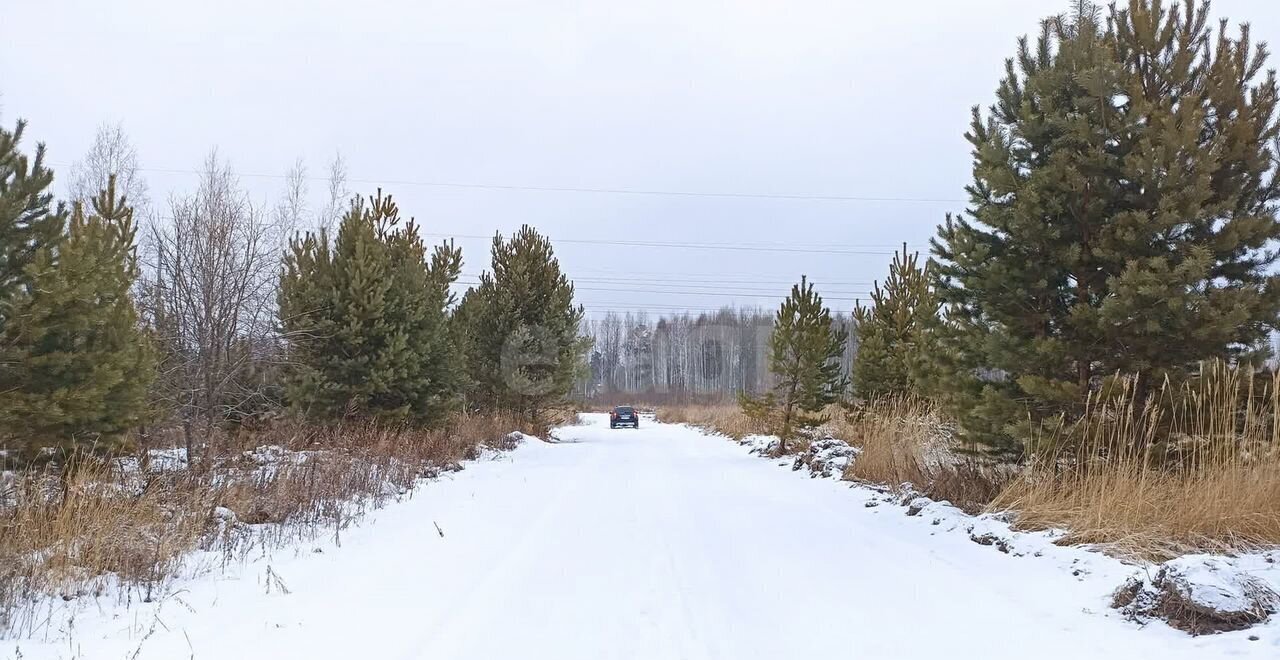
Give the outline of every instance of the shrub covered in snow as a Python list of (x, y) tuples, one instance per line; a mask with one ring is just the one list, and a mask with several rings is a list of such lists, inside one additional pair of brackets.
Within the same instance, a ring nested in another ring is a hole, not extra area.
[(1113, 605), (1135, 620), (1163, 619), (1176, 628), (1198, 634), (1242, 629), (1264, 621), (1280, 607), (1280, 597), (1275, 586), (1262, 576), (1264, 570), (1279, 582), (1280, 578), (1274, 569), (1275, 558), (1268, 555), (1233, 558), (1209, 555), (1189, 555), (1165, 562), (1153, 572), (1143, 571), (1133, 576), (1114, 594)]
[(807, 469), (812, 476), (829, 478), (842, 476), (855, 457), (859, 453), (858, 449), (841, 440), (828, 436), (811, 440), (804, 451), (796, 455), (793, 470)]

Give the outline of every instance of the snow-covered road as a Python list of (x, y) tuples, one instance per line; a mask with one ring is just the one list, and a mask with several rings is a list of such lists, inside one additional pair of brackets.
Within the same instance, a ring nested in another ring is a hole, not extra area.
[[(0, 657), (46, 658), (265, 659), (597, 660), (616, 659), (946, 658), (1025, 659), (1276, 657), (1276, 640), (1247, 641), (1244, 636), (1192, 638), (1158, 624), (1142, 629), (1106, 609), (1106, 592), (1120, 582), (1112, 561), (1081, 565), (1078, 577), (1056, 557), (1014, 557), (887, 506), (865, 507), (871, 492), (831, 480), (809, 479), (747, 453), (742, 446), (680, 426), (648, 424), (638, 430), (609, 430), (604, 416), (588, 416), (589, 425), (561, 428), (557, 445), (533, 441), (498, 460), (474, 464), (446, 481), (426, 485), (408, 502), (392, 505), (343, 537), (341, 548), (327, 543), (242, 567), (236, 576), (194, 579), (154, 617), (148, 609), (85, 611), (75, 621), (71, 642), (0, 642)], [(289, 591), (266, 579), (268, 564)]]

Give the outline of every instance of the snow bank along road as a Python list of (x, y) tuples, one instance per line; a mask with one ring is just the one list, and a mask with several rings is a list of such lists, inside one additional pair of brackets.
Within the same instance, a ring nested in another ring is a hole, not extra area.
[[(85, 609), (76, 619), (69, 641), (0, 641), (0, 658), (95, 658), (324, 659), (540, 660), (821, 658), (1162, 659), (1225, 657), (1280, 657), (1280, 647), (1272, 638), (1249, 642), (1244, 633), (1195, 639), (1156, 623), (1143, 629), (1106, 609), (1107, 594), (1120, 578), (1072, 569), (1050, 555), (1013, 557), (886, 506), (865, 508), (872, 492), (831, 480), (809, 479), (752, 455), (736, 444), (681, 426), (654, 424), (611, 432), (604, 416), (587, 416), (588, 425), (560, 428), (556, 445), (534, 441), (497, 460), (473, 464), (453, 478), (424, 486), (410, 501), (390, 506), (360, 528), (345, 533), (341, 547), (323, 543), (243, 566), (235, 574), (195, 579), (155, 610)], [(288, 589), (268, 588), (268, 564)]]

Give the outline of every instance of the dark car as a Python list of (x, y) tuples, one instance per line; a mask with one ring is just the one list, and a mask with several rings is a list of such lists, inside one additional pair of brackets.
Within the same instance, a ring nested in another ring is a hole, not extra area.
[(610, 412), (610, 428), (614, 429), (621, 427), (629, 426), (633, 428), (638, 428), (639, 422), (639, 417), (637, 412), (632, 407), (626, 406), (617, 406)]

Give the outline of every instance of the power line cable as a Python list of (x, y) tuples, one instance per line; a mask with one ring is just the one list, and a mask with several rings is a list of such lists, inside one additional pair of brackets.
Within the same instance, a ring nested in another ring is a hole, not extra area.
[[(655, 275), (688, 278), (708, 277), (713, 278), (736, 277), (754, 277), (762, 274), (755, 272), (749, 272), (738, 273), (730, 272), (694, 273), (670, 271), (666, 270), (658, 271), (641, 271), (601, 268), (583, 268), (573, 267), (565, 270), (571, 271), (575, 274), (584, 273), (590, 273), (612, 275), (620, 275), (628, 277), (635, 276)], [(827, 284), (862, 284), (862, 282), (831, 282)], [(794, 283), (795, 279), (783, 280), (783, 282)]]
[[(858, 255), (893, 255), (895, 252), (788, 247), (686, 242), (632, 241), (597, 239), (569, 239), (558, 237), (550, 239), (553, 244), (579, 244), (672, 249), (701, 249), (742, 251)], [(451, 238), (480, 239), (489, 239), (493, 237), (478, 235), (432, 233), (422, 233), (423, 236)]]
[[(487, 190), (630, 195), (637, 196), (656, 196), (813, 201), (942, 204), (967, 203), (963, 199), (934, 197), (842, 195), (774, 193), (757, 193), (647, 189), (615, 187), (544, 186), (415, 180), (374, 179), (347, 177), (347, 183), (388, 186), (393, 185)], [(175, 168), (139, 167), (138, 171), (169, 174), (181, 174), (202, 175), (200, 170)], [(286, 179), (290, 175), (280, 174), (237, 172), (236, 176), (241, 177), (271, 179)], [(327, 181), (329, 177), (303, 176), (306, 181)], [(56, 167), (68, 167), (66, 163), (50, 163)]]
[[(669, 290), (613, 287), (579, 286), (574, 285), (575, 291), (600, 291), (619, 292), (637, 294), (680, 295), (714, 296), (782, 299), (786, 297), (786, 292), (770, 293), (743, 293), (721, 290)], [(858, 301), (871, 294), (868, 292), (842, 292), (846, 294), (852, 294), (859, 297), (822, 296), (824, 300)], [(475, 285), (479, 282), (457, 282), (463, 285)]]
[[(727, 306), (712, 308), (628, 308), (595, 308), (588, 306), (584, 306), (584, 314), (595, 316), (613, 314), (622, 315), (628, 313), (636, 314), (641, 313), (661, 317), (666, 317), (684, 314), (714, 314), (722, 312), (737, 313), (745, 312), (750, 314), (764, 316), (772, 316), (776, 310), (772, 309)], [(852, 310), (831, 309), (830, 314), (838, 316), (848, 316), (852, 314)]]
[[(797, 283), (797, 280), (754, 280), (708, 279), (681, 278), (673, 279), (634, 277), (586, 277), (574, 275), (570, 275), (570, 279), (575, 282), (616, 283), (669, 284), (724, 285), (728, 286), (762, 284), (766, 285), (771, 284), (789, 287)], [(816, 278), (808, 278), (816, 286), (871, 286), (874, 281), (829, 281)], [(478, 278), (481, 273), (462, 273), (461, 277)]]
[[(892, 256), (896, 251), (819, 248), (798, 247), (804, 244), (748, 244), (695, 242), (687, 241), (668, 242), (660, 241), (630, 241), (603, 239), (549, 238), (553, 244), (566, 244), (606, 245), (628, 247), (717, 250), (825, 254), (865, 256), (869, 255)], [(421, 236), (435, 238), (492, 240), (492, 236), (473, 234), (442, 233), (422, 232)], [(170, 220), (175, 219), (170, 215), (158, 215), (153, 217)], [(845, 244), (850, 247), (857, 247), (857, 244)]]
[[(733, 287), (693, 284), (688, 285), (674, 284), (640, 284), (645, 287), (662, 287), (660, 288), (615, 288), (626, 283), (613, 282), (600, 283), (615, 285), (611, 287), (598, 287), (589, 282), (584, 286), (578, 284), (579, 280), (571, 278), (576, 290), (600, 290), (658, 294), (668, 293), (706, 295), (747, 296), (781, 298), (787, 295), (789, 288), (768, 289), (764, 288)], [(835, 295), (845, 295), (866, 296), (871, 294), (866, 290), (820, 290), (819, 292), (825, 299)], [(477, 286), (479, 281), (459, 280), (453, 284), (461, 286)]]

